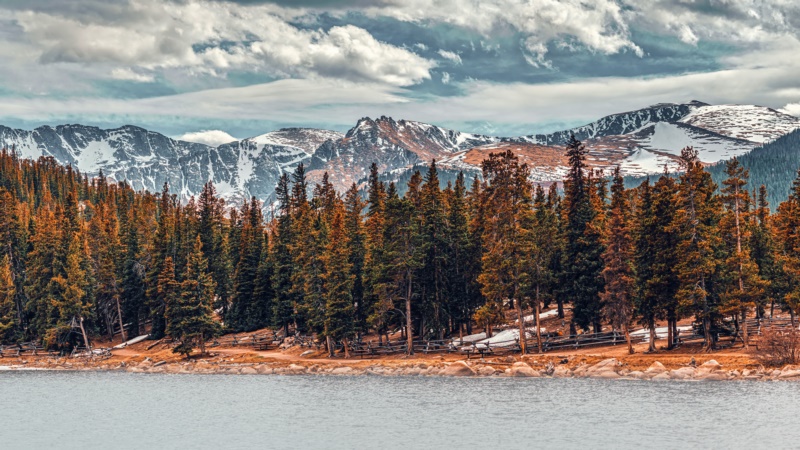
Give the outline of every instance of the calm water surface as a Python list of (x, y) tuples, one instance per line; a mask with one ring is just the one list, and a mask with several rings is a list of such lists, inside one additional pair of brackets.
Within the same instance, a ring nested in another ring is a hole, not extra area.
[(478, 378), (473, 379), (372, 377), (175, 375), (86, 372), (0, 372), (0, 449), (54, 448), (109, 449), (124, 448), (323, 449), (538, 448), (800, 448), (800, 384), (784, 382), (667, 383), (602, 380)]

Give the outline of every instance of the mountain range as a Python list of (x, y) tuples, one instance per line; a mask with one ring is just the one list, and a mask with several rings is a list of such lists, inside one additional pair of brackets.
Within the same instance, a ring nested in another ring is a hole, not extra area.
[(12, 148), (23, 158), (51, 157), (91, 175), (101, 173), (118, 181), (126, 180), (135, 188), (157, 192), (166, 183), (184, 199), (199, 193), (205, 181), (213, 181), (219, 194), (232, 203), (254, 196), (265, 201), (273, 200), (276, 182), (282, 173), (294, 171), (301, 162), (306, 165), (312, 185), (326, 172), (337, 189), (344, 190), (354, 183), (363, 182), (373, 161), (377, 164), (384, 179), (402, 180), (415, 167), (436, 159), (444, 171), (463, 171), (471, 175), (480, 173), (480, 164), (490, 153), (510, 149), (531, 167), (531, 179), (538, 182), (551, 182), (561, 180), (568, 169), (563, 147), (572, 133), (587, 146), (589, 166), (607, 171), (618, 165), (626, 176), (662, 173), (665, 166), (674, 171), (681, 148), (691, 145), (698, 150), (701, 161), (711, 164), (747, 153), (800, 127), (800, 119), (766, 107), (751, 105), (711, 105), (697, 101), (677, 104), (659, 104), (638, 110), (610, 115), (580, 127), (551, 133), (512, 137), (499, 137), (465, 133), (424, 123), (387, 117), (361, 119), (345, 134), (334, 131), (305, 128), (287, 128), (215, 147), (172, 139), (161, 134), (133, 126), (107, 130), (80, 125), (43, 126), (30, 131), (0, 127), (0, 147)]

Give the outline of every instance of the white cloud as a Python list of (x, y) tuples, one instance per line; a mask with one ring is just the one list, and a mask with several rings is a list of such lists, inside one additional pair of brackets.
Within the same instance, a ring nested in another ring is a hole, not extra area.
[(118, 80), (122, 80), (140, 82), (150, 82), (154, 81), (154, 76), (150, 74), (146, 74), (140, 73), (135, 72), (129, 68), (116, 68), (111, 71), (111, 77)]
[(451, 77), (449, 73), (447, 72), (442, 72), (442, 76), (441, 80), (443, 84), (449, 84), (451, 80)]
[(28, 45), (28, 52), (45, 64), (68, 63), (118, 66), (110, 71), (112, 78), (142, 81), (152, 70), (183, 69), (190, 74), (222, 75), (232, 69), (254, 72), (265, 72), (277, 77), (329, 78), (384, 83), (399, 86), (409, 86), (431, 77), (429, 71), (435, 64), (408, 50), (378, 41), (366, 30), (350, 25), (334, 27), (327, 31), (302, 29), (290, 24), (286, 19), (302, 16), (306, 11), (299, 9), (288, 10), (271, 5), (245, 6), (227, 2), (192, 1), (132, 0), (110, 6), (100, 3), (84, 3), (81, 8), (70, 9), (4, 10), (0, 5), (0, 15), (10, 16), (21, 30), (18, 40)]
[(784, 112), (783, 113), (795, 116), (800, 117), (800, 102), (796, 103), (791, 103), (787, 104), (782, 108), (778, 111)]
[(462, 60), (459, 54), (454, 52), (448, 51), (443, 49), (439, 49), (441, 50), (438, 50), (438, 54), (447, 60), (448, 60), (458, 65), (462, 65)]
[(460, 27), (474, 30), (488, 37), (508, 29), (516, 30), (526, 36), (526, 47), (537, 51), (532, 61), (542, 61), (548, 42), (569, 37), (574, 38), (593, 51), (609, 54), (629, 50), (641, 55), (642, 51), (631, 39), (627, 19), (622, 7), (615, 0), (599, 0), (588, 2), (581, 0), (435, 0), (405, 0), (385, 7), (366, 8), (366, 13), (375, 16), (387, 15), (400, 20), (423, 23), (431, 21), (451, 24)]
[(205, 144), (214, 147), (239, 140), (226, 132), (221, 130), (202, 130), (197, 132), (192, 132), (186, 133), (176, 138), (176, 139), (184, 141)]

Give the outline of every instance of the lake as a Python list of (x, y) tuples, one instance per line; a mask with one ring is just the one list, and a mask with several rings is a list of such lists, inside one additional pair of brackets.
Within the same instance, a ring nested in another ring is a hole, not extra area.
[(534, 379), (490, 378), (182, 375), (136, 374), (117, 372), (0, 372), (0, 449), (49, 448), (115, 449), (120, 448), (328, 449), (535, 448), (800, 448), (800, 384), (789, 382), (660, 382), (583, 379)]

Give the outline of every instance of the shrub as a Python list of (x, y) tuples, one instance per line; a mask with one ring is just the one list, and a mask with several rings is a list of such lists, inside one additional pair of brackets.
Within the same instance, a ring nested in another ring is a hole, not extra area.
[(800, 331), (792, 328), (784, 329), (775, 329), (770, 327), (763, 331), (761, 338), (757, 347), (758, 352), (757, 356), (767, 365), (774, 366), (781, 366), (787, 364), (797, 364), (800, 360)]

